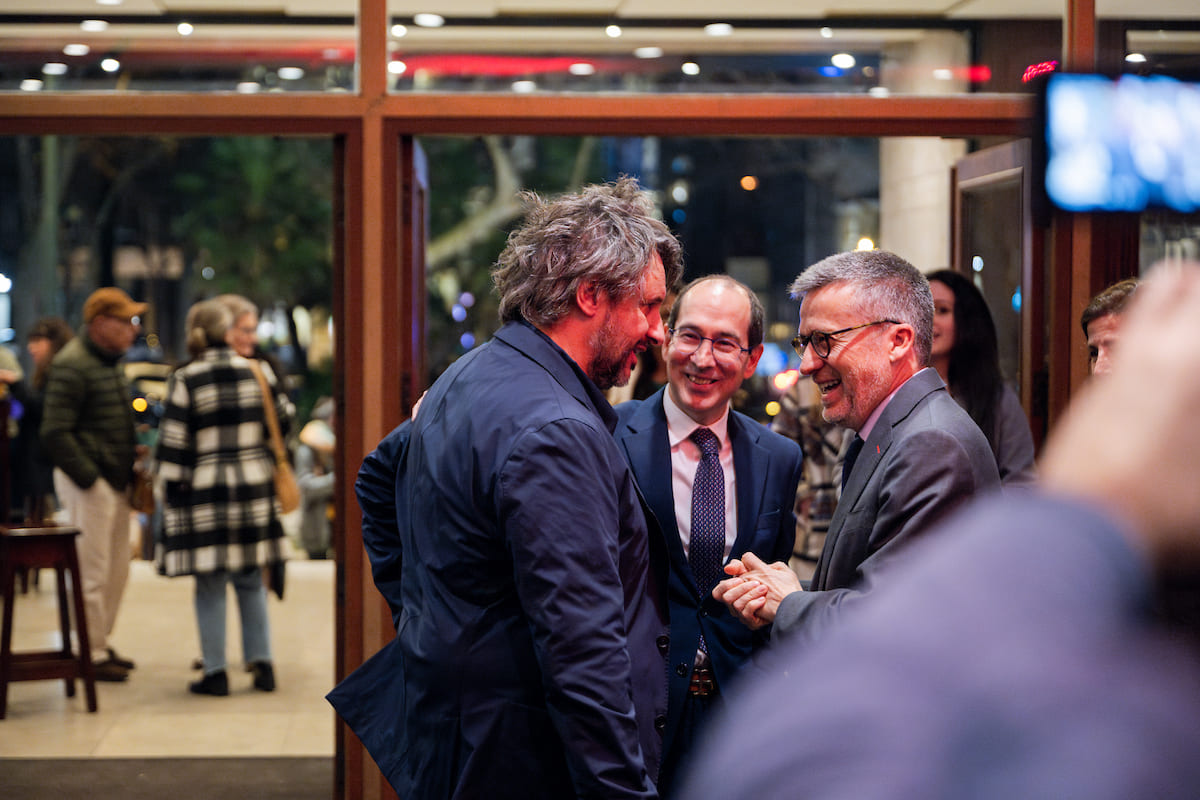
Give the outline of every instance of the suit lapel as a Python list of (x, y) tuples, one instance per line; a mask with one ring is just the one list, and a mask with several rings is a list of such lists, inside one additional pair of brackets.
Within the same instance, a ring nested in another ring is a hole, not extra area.
[(752, 427), (730, 410), (728, 418), (728, 431), (732, 449), (737, 500), (737, 532), (731, 553), (736, 558), (748, 549), (755, 530), (757, 517), (762, 505), (762, 497), (765, 490), (765, 477), (768, 471), (770, 455), (758, 442), (759, 432)]

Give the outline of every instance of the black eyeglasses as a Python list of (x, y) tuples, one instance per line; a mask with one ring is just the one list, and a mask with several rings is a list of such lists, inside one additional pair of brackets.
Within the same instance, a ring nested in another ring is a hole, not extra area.
[(742, 347), (736, 340), (722, 337), (713, 338), (702, 336), (694, 331), (688, 330), (679, 331), (668, 327), (668, 331), (672, 337), (672, 344), (679, 353), (686, 355), (695, 352), (706, 340), (710, 342), (714, 355), (728, 357), (735, 356), (741, 353), (749, 353), (751, 349)]
[(886, 319), (861, 324), (830, 332), (814, 331), (807, 335), (798, 335), (792, 339), (791, 344), (799, 356), (803, 358), (805, 349), (811, 345), (816, 355), (822, 359), (829, 358), (833, 342), (833, 337), (852, 331), (880, 324), (903, 324), (895, 320)]

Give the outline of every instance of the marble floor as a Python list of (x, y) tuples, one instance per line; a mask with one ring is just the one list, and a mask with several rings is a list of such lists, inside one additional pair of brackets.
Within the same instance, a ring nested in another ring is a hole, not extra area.
[[(236, 601), (230, 589), (227, 633), (231, 694), (227, 697), (194, 696), (187, 691), (187, 683), (200, 675), (190, 667), (199, 650), (192, 603), (192, 578), (167, 579), (156, 574), (151, 563), (135, 560), (112, 642), (118, 651), (138, 664), (126, 683), (97, 682), (98, 712), (88, 713), (81, 683), (74, 698), (66, 698), (62, 680), (18, 682), (9, 685), (7, 717), (0, 721), (0, 758), (334, 756), (335, 716), (323, 696), (334, 684), (334, 561), (307, 561), (302, 554), (288, 563), (285, 600), (269, 597), (271, 636), (278, 689), (271, 694), (252, 690), (250, 675), (242, 671)], [(14, 651), (53, 648), (59, 646), (54, 571), (42, 570), (40, 587), (14, 600)]]

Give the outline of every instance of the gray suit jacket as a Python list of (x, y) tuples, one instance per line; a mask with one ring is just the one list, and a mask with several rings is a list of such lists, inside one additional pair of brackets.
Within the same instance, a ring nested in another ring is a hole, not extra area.
[(795, 592), (782, 600), (773, 625), (774, 638), (817, 637), (840, 616), (843, 606), (869, 591), (874, 574), (901, 548), (976, 492), (999, 487), (999, 477), (994, 457), (985, 436), (951, 396), (934, 369), (923, 369), (903, 385), (886, 407), (865, 442), (839, 500), (809, 591)]

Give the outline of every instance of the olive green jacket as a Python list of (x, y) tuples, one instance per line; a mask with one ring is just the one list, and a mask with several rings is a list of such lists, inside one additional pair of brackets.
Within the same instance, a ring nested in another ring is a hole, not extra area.
[(116, 490), (123, 490), (130, 481), (136, 450), (134, 421), (128, 384), (119, 362), (121, 354), (103, 350), (85, 332), (66, 344), (54, 358), (48, 371), (42, 423), (40, 433), (44, 447), (55, 467), (62, 469), (77, 486), (87, 489), (101, 476)]

